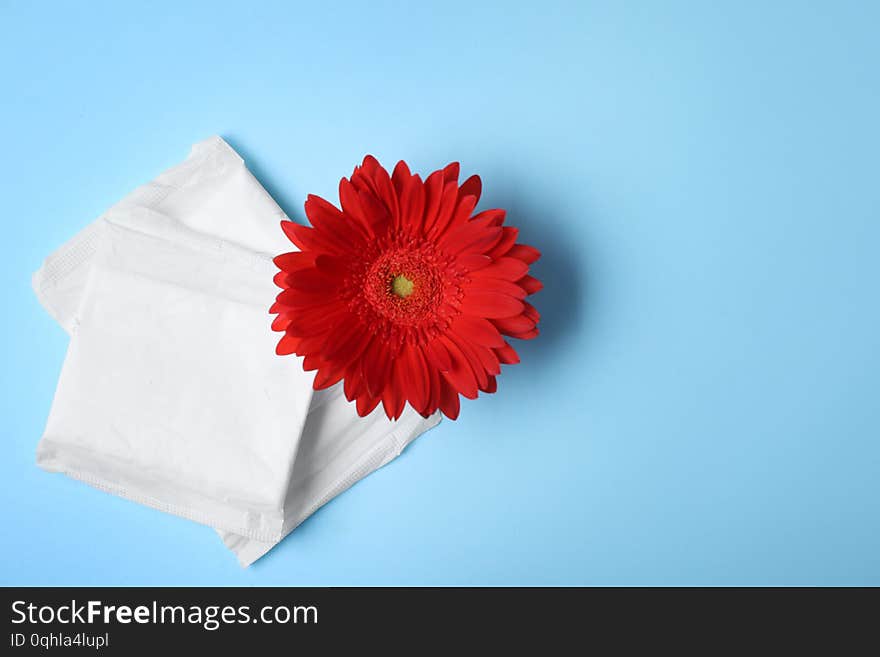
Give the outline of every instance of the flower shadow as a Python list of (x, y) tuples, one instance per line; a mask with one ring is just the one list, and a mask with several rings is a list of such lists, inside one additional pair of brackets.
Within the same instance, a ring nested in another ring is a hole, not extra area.
[(513, 346), (523, 353), (534, 353), (548, 356), (560, 354), (565, 341), (573, 338), (584, 329), (584, 317), (590, 297), (589, 252), (582, 235), (576, 234), (570, 221), (554, 207), (553, 192), (531, 193), (504, 174), (496, 175), (489, 172), (484, 177), (492, 182), (481, 200), (480, 208), (502, 207), (507, 211), (506, 223), (520, 230), (518, 241), (535, 247), (542, 253), (541, 257), (531, 268), (529, 273), (543, 281), (544, 289), (527, 299), (541, 312), (540, 337), (531, 341), (512, 340)]

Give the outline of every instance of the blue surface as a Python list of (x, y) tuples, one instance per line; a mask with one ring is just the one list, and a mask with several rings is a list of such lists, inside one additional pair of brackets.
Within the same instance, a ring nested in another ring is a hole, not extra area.
[[(0, 2), (2, 273), (2, 419), (0, 584), (880, 584), (880, 184), (877, 171), (880, 148), (880, 5), (872, 2), (473, 3), (439, 3), (148, 3)], [(184, 157), (191, 143), (216, 133), (228, 138), (287, 212), (298, 218), (307, 192), (335, 198), (336, 183), (369, 151), (389, 166), (402, 157), (423, 173), (455, 159), (484, 178), (486, 206), (506, 206), (525, 239), (546, 254), (535, 269), (548, 288), (534, 298), (545, 319), (541, 339), (520, 346), (524, 363), (504, 371), (498, 395), (465, 404), (460, 421), (446, 422), (387, 467), (320, 511), (267, 558), (242, 571), (211, 530), (110, 496), (33, 465), (68, 339), (33, 298), (28, 280), (41, 259), (128, 191)]]

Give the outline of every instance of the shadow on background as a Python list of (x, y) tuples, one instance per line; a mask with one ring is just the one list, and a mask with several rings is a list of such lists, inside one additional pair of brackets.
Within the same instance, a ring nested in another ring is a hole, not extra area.
[(272, 197), (290, 219), (301, 223), (304, 222), (304, 214), (301, 204), (294, 202), (292, 190), (287, 190), (277, 182), (278, 178), (265, 169), (259, 157), (255, 156), (237, 137), (223, 134), (222, 138), (243, 158), (249, 170)]
[(499, 207), (508, 210), (505, 223), (520, 229), (518, 242), (528, 244), (541, 251), (542, 257), (530, 268), (530, 274), (540, 279), (544, 285), (543, 290), (528, 298), (541, 314), (540, 329), (542, 334), (530, 341), (510, 340), (515, 349), (547, 356), (554, 354), (563, 346), (566, 339), (584, 331), (584, 316), (590, 299), (588, 266), (590, 253), (581, 236), (574, 237), (566, 224), (577, 224), (566, 219), (555, 207), (552, 190), (529, 189), (504, 175), (489, 172), (483, 175), (485, 192), (479, 205), (480, 209)]

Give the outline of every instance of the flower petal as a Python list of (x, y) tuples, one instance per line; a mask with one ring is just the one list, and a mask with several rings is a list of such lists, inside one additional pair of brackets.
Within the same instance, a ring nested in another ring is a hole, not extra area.
[(540, 321), (540, 314), (534, 306), (528, 302), (524, 300), (524, 309), (523, 314), (530, 319), (536, 324)]
[(461, 310), (467, 314), (489, 318), (501, 318), (514, 316), (520, 314), (524, 308), (522, 302), (506, 294), (500, 294), (496, 292), (471, 289), (464, 297), (461, 304)]
[(462, 286), (466, 296), (474, 290), (479, 290), (483, 292), (493, 292), (510, 296), (517, 299), (524, 299), (526, 295), (526, 291), (517, 283), (498, 278), (486, 277), (488, 278), (476, 278)]
[(483, 226), (476, 226), (473, 222), (469, 222), (449, 231), (439, 242), (445, 252), (455, 255), (472, 252), (484, 253), (492, 247), (502, 235), (502, 229), (497, 227)]
[(478, 392), (477, 381), (474, 374), (467, 357), (457, 345), (448, 336), (442, 336), (437, 340), (440, 340), (446, 348), (449, 353), (452, 360), (452, 366), (448, 371), (442, 372), (443, 377), (454, 385), (455, 389), (463, 395), (471, 399), (476, 398)]
[(493, 350), (502, 364), (516, 364), (520, 362), (518, 354), (507, 342), (504, 347)]
[(474, 272), (474, 276), (479, 277), (488, 277), (516, 281), (526, 275), (529, 269), (528, 265), (519, 259), (507, 257), (502, 257), (495, 260), (488, 266)]
[(347, 178), (341, 178), (339, 185), (339, 196), (342, 209), (346, 216), (355, 221), (361, 223), (364, 227), (369, 228), (369, 226), (360, 203), (359, 191), (354, 186)]
[(348, 273), (348, 267), (351, 261), (351, 257), (341, 256), (335, 256), (322, 253), (316, 256), (314, 265), (316, 270), (325, 275), (337, 280), (345, 277)]
[(514, 317), (495, 319), (491, 320), (500, 332), (507, 335), (522, 333), (532, 330), (535, 326), (535, 322), (527, 317), (524, 313)]
[(368, 393), (372, 396), (381, 397), (389, 380), (393, 363), (392, 355), (388, 346), (384, 341), (374, 338), (361, 356), (361, 371), (365, 381)]
[(460, 411), (460, 402), (458, 393), (450, 383), (441, 376), (439, 382), (438, 391), (439, 389), (439, 407), (443, 414), (452, 420), (457, 419)]
[(282, 332), (286, 331), (287, 327), (290, 323), (291, 319), (290, 315), (285, 313), (281, 313), (274, 319), (271, 325), (271, 330), (278, 332)]
[(339, 240), (332, 237), (328, 234), (319, 232), (315, 228), (299, 224), (289, 221), (282, 221), (281, 224), (283, 230), (290, 240), (303, 251), (334, 252), (344, 251), (345, 247), (341, 244)]
[(314, 352), (321, 352), (326, 341), (326, 335), (320, 335), (318, 336), (304, 336), (299, 338), (299, 344), (297, 347), (297, 354), (304, 355)]
[(343, 378), (344, 372), (343, 368), (331, 364), (327, 364), (318, 369), (313, 382), (313, 390), (322, 390), (330, 387), (336, 384)]
[(290, 288), (313, 294), (318, 294), (327, 295), (327, 299), (335, 299), (335, 292), (337, 288), (337, 284), (333, 277), (316, 268), (312, 268), (293, 272), (288, 275), (288, 280)]
[(491, 209), (485, 210), (473, 216), (473, 221), (487, 219), (490, 225), (496, 226), (500, 226), (503, 224), (506, 214), (505, 210), (495, 208), (497, 209)]
[(360, 362), (351, 362), (345, 369), (345, 373), (343, 381), (343, 389), (346, 399), (350, 402), (354, 401), (358, 396), (365, 393), (365, 386), (360, 371)]
[(482, 365), (486, 372), (491, 376), (500, 374), (501, 370), (500, 362), (493, 349), (488, 348), (475, 345), (474, 350)]
[(325, 347), (323, 354), (326, 360), (337, 360), (344, 363), (350, 363), (360, 356), (369, 343), (371, 338), (362, 324), (356, 321), (350, 321), (341, 323), (332, 340), (329, 340)]
[(472, 195), (462, 196), (459, 194), (455, 210), (448, 226), (446, 236), (459, 226), (463, 225), (470, 219), (477, 202), (477, 198)]
[(504, 226), (502, 229), (502, 235), (498, 242), (488, 254), (493, 258), (499, 258), (508, 254), (508, 253), (513, 246), (518, 236), (518, 229), (514, 227)]
[(502, 347), (504, 344), (504, 340), (496, 327), (489, 321), (481, 317), (477, 317), (465, 314), (460, 314), (453, 322), (451, 327), (453, 331), (467, 340), (488, 347)]
[(480, 345), (472, 345), (469, 341), (458, 334), (454, 331), (448, 331), (447, 336), (460, 350), (465, 357), (477, 383), (478, 390), (483, 388), (486, 384), (487, 380), (487, 373), (475, 351), (474, 346)]
[(512, 334), (509, 336), (511, 337), (524, 340), (532, 339), (538, 336), (540, 331), (537, 327), (533, 329), (524, 333)]
[(379, 166), (373, 171), (373, 180), (378, 191), (377, 197), (386, 207), (392, 219), (398, 216), (398, 200), (388, 173), (383, 167)]
[(365, 393), (358, 396), (356, 400), (356, 409), (359, 416), (365, 417), (371, 413), (380, 402), (380, 397), (373, 397)]
[(392, 369), (392, 373), (383, 395), (383, 404), (386, 414), (389, 419), (396, 420), (400, 417), (406, 402), (406, 396), (402, 378), (403, 359), (398, 357), (393, 360)]
[(428, 363), (441, 372), (450, 370), (452, 366), (452, 361), (450, 355), (443, 345), (437, 340), (431, 340), (423, 345), (422, 349)]
[(304, 205), (305, 212), (312, 226), (322, 232), (332, 234), (344, 243), (351, 241), (353, 237), (364, 239), (368, 237), (366, 229), (362, 223), (355, 221), (348, 221), (345, 214), (323, 198), (309, 194)]
[(523, 244), (515, 244), (507, 253), (508, 256), (517, 258), (522, 260), (528, 264), (532, 264), (541, 257), (541, 253), (533, 247)]
[(286, 334), (279, 340), (276, 346), (276, 355), (286, 355), (295, 353), (296, 349), (299, 344), (299, 338)]
[(410, 201), (409, 214), (413, 218), (411, 223), (409, 224), (408, 229), (417, 233), (421, 232), (426, 201), (424, 184), (418, 174), (413, 177), (414, 183), (412, 189)]
[(378, 161), (373, 155), (366, 154), (360, 167), (356, 167), (351, 177), (351, 182), (359, 191), (362, 189), (368, 189), (378, 196), (380, 194), (378, 185), (376, 183), (375, 175), (378, 169), (382, 168)]
[(322, 306), (300, 309), (292, 316), (287, 328), (290, 333), (299, 337), (325, 335), (332, 336), (336, 331), (336, 327), (341, 324), (345, 325), (345, 321), (350, 316), (348, 310), (340, 304), (336, 303)]
[(370, 232), (373, 236), (382, 236), (387, 230), (388, 226), (392, 225), (393, 221), (392, 215), (388, 208), (377, 198), (372, 193), (365, 191), (358, 192), (360, 205)]
[(528, 275), (517, 281), (517, 284), (523, 288), (526, 292), (528, 296), (536, 293), (543, 289), (543, 283), (538, 279), (532, 276)]
[(414, 175), (403, 180), (402, 185), (402, 189), (399, 195), (400, 221), (397, 225), (398, 228), (405, 226), (410, 230), (417, 233), (421, 233), (422, 223), (422, 218), (424, 211), (425, 195), (423, 183), (418, 175)]
[(418, 413), (424, 413), (429, 402), (430, 394), (430, 378), (427, 365), (421, 348), (413, 345), (406, 345), (401, 355), (402, 366), (399, 373), (404, 390), (411, 405)]
[(288, 308), (325, 305), (329, 303), (334, 303), (336, 299), (328, 299), (325, 293), (318, 291), (309, 291), (298, 289), (292, 287), (281, 291), (277, 296), (276, 300), (279, 306)]
[(315, 258), (315, 254), (307, 252), (298, 251), (285, 253), (277, 256), (273, 259), (274, 264), (280, 269), (284, 271), (291, 272), (309, 268), (314, 265)]
[(458, 162), (452, 162), (446, 166), (443, 170), (444, 182), (455, 182), (457, 187), (457, 181), (459, 176), (460, 170), (460, 166)]
[(475, 197), (475, 201), (474, 206), (479, 200), (481, 195), (482, 187), (481, 178), (477, 175), (473, 175), (459, 186), (459, 200), (466, 196), (470, 195)]
[(456, 259), (455, 264), (458, 269), (462, 270), (466, 273), (475, 272), (485, 268), (492, 264), (492, 259), (486, 255), (473, 253), (467, 253), (459, 255)]
[(435, 171), (427, 177), (424, 184), (425, 194), (425, 207), (422, 225), (422, 234), (426, 234), (436, 221), (440, 206), (441, 199), (443, 192), (443, 184), (442, 171)]
[(397, 195), (398, 199), (402, 198), (406, 186), (412, 176), (409, 168), (405, 161), (399, 160), (395, 166), (391, 177), (392, 185)]
[(454, 183), (447, 183), (444, 186), (436, 221), (427, 231), (429, 237), (436, 237), (444, 234), (447, 229), (456, 207), (457, 195), (457, 188)]

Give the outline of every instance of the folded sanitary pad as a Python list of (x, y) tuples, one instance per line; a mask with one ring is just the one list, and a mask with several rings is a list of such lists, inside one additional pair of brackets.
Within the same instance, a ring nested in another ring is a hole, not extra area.
[(324, 503), (399, 454), (409, 442), (439, 421), (439, 414), (425, 420), (409, 408), (397, 422), (389, 421), (379, 409), (362, 419), (342, 394), (341, 385), (312, 394), (312, 374), (303, 371), (300, 359), (276, 357), (268, 310), (275, 296), (273, 255), (292, 249), (277, 224), (286, 217), (230, 146), (217, 136), (194, 146), (188, 159), (126, 197), (51, 256), (34, 276), (34, 290), (49, 313), (71, 334), (70, 343), (36, 461), (42, 468), (67, 474), (99, 488), (214, 527), (244, 565), (251, 564)]

